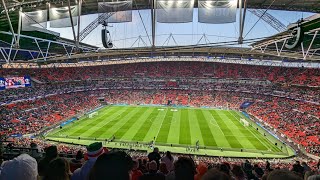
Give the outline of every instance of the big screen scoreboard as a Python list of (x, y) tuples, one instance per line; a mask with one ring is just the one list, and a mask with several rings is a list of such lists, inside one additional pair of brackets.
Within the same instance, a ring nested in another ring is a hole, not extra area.
[(29, 87), (31, 86), (31, 80), (29, 76), (26, 76), (22, 77), (9, 77), (3, 78), (5, 77), (0, 77), (0, 90), (8, 89), (12, 88)]

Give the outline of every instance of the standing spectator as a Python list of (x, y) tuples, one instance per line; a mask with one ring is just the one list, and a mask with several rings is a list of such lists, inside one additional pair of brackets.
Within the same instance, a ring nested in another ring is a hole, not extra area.
[(21, 155), (13, 159), (14, 160), (7, 161), (3, 163), (1, 172), (0, 177), (1, 180), (37, 180), (38, 173), (37, 168), (37, 161), (29, 155), (27, 154), (21, 154)]
[(157, 172), (164, 174), (166, 176), (169, 172), (165, 163), (163, 162), (161, 162), (159, 167), (159, 171)]
[(49, 164), (47, 173), (43, 179), (44, 180), (70, 180), (70, 178), (71, 174), (69, 165), (68, 161), (67, 161), (63, 158), (57, 158), (53, 160), (52, 160)]
[(86, 180), (91, 169), (95, 163), (98, 157), (104, 153), (104, 150), (102, 146), (102, 142), (96, 142), (94, 143), (93, 143), (88, 146), (87, 147), (87, 155), (88, 159), (81, 168), (76, 169), (73, 174), (71, 178), (73, 180)]
[(157, 168), (159, 168), (160, 162), (161, 157), (159, 153), (159, 150), (156, 146), (153, 151), (154, 152), (149, 153), (148, 156), (149, 162), (154, 161), (157, 163)]
[(43, 177), (47, 174), (48, 168), (50, 161), (51, 161), (56, 158), (58, 157), (58, 151), (56, 146), (50, 146), (45, 149), (45, 157), (39, 161), (38, 168), (38, 170), (39, 176)]
[(174, 168), (174, 164), (173, 166), (174, 160), (173, 156), (172, 156), (170, 151), (167, 151), (165, 156), (161, 158), (161, 161), (165, 163), (167, 168), (169, 172), (173, 170)]

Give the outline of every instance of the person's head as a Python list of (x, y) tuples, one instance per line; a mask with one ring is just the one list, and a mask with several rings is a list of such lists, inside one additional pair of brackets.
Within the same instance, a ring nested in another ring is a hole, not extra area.
[(224, 164), (220, 164), (219, 170), (222, 172), (223, 172), (229, 175), (230, 174), (230, 170), (228, 165), (223, 163)]
[(151, 171), (157, 171), (157, 164), (154, 160), (148, 163), (148, 170)]
[(154, 152), (158, 153), (159, 152), (159, 148), (155, 147), (153, 151)]
[(131, 169), (135, 170), (139, 168), (139, 161), (135, 159), (134, 161), (133, 159), (133, 168)]
[(172, 160), (172, 156), (170, 151), (168, 151), (167, 150), (166, 155), (170, 160)]
[(176, 179), (192, 180), (193, 179), (196, 172), (196, 170), (194, 161), (190, 158), (185, 157), (181, 157), (175, 162), (174, 166), (174, 170)]
[(56, 159), (54, 158), (58, 157), (58, 153), (57, 146), (50, 146), (46, 148), (45, 151), (45, 158), (50, 159)]
[(166, 175), (167, 173), (168, 175), (168, 171), (169, 172), (165, 163), (163, 162), (161, 162), (159, 166), (159, 171), (162, 173)]
[(214, 168), (213, 168), (209, 170), (202, 176), (202, 180), (231, 180), (231, 177), (223, 172), (220, 171)]
[(36, 180), (37, 178), (38, 173), (37, 166), (37, 161), (33, 158), (27, 154), (21, 154), (21, 155), (15, 158), (14, 159), (3, 163), (2, 168), (0, 175), (0, 179), (11, 179), (16, 180), (14, 179), (32, 180)]
[(133, 164), (132, 162), (132, 158), (124, 152), (120, 151), (116, 152), (112, 152), (105, 154), (100, 155), (97, 159), (94, 165), (89, 174), (89, 180), (95, 180), (114, 179), (128, 180), (130, 179), (129, 172), (132, 168)]
[(83, 159), (84, 156), (81, 150), (79, 150), (78, 152), (77, 150), (76, 159), (76, 160), (80, 160)]
[(53, 160), (52, 160), (49, 164), (47, 173), (44, 178), (44, 180), (69, 180), (70, 169), (69, 164), (67, 160), (63, 158), (57, 158)]
[(238, 178), (243, 178), (244, 177), (244, 173), (242, 169), (239, 165), (234, 165), (231, 171), (232, 171), (233, 175)]
[(294, 173), (290, 171), (286, 170), (276, 170), (272, 171), (267, 177), (267, 180), (301, 180), (303, 179)]
[(197, 173), (201, 175), (205, 174), (207, 171), (208, 170), (206, 164), (202, 163), (199, 163), (196, 169), (197, 169)]
[(97, 158), (104, 153), (105, 153), (105, 151), (102, 145), (102, 142), (95, 142), (91, 144), (86, 147), (87, 149), (87, 155), (88, 159), (95, 159)]

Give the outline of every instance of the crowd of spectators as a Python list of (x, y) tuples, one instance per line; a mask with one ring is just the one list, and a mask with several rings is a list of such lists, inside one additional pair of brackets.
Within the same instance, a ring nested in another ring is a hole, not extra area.
[(255, 102), (246, 111), (264, 122), (296, 143), (304, 147), (308, 152), (319, 155), (320, 147), (320, 120), (320, 89), (320, 72), (316, 69), (255, 66), (249, 65), (194, 62), (156, 62), (154, 63), (138, 63), (104, 66), (57, 68), (21, 69), (0, 69), (0, 77), (31, 75), (33, 80), (32, 87), (27, 88), (11, 89), (1, 91), (0, 102), (0, 121), (1, 133), (6, 135), (38, 133), (44, 127), (50, 126), (99, 106), (98, 97), (104, 97), (108, 103), (123, 104), (167, 104), (169, 99), (174, 105), (193, 106), (199, 107), (203, 106), (238, 109), (244, 101)]
[(168, 152), (159, 152), (159, 149), (155, 147), (149, 154), (145, 153), (126, 152), (116, 149), (108, 149), (103, 147), (101, 142), (97, 142), (89, 145), (84, 149), (79, 149), (75, 158), (67, 158), (59, 157), (59, 147), (52, 145), (45, 148), (45, 154), (39, 158), (32, 155), (23, 154), (11, 160), (3, 162), (0, 169), (0, 179), (15, 179), (34, 180), (38, 179), (61, 180), (102, 180), (106, 179), (123, 180), (213, 180), (217, 179), (226, 180), (242, 180), (251, 179), (258, 180), (262, 179), (271, 180), (283, 179), (302, 180), (309, 180), (320, 179), (319, 170), (320, 162), (315, 161), (285, 160), (271, 160), (255, 159), (247, 160), (241, 159), (198, 156), (200, 157), (174, 154)]

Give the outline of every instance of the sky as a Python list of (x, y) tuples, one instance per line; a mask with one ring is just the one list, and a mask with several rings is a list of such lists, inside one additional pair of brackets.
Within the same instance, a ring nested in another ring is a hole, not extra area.
[[(239, 34), (239, 10), (237, 13), (237, 22), (226, 24), (206, 24), (197, 22), (198, 20), (198, 9), (194, 9), (193, 22), (189, 23), (170, 24), (164, 23), (156, 23), (156, 46), (192, 45), (199, 44), (223, 42), (235, 41), (238, 40)], [(125, 48), (150, 46), (151, 35), (151, 17), (150, 10), (134, 10), (133, 13), (132, 22), (122, 23), (110, 23), (108, 28), (115, 48)], [(258, 21), (258, 17), (247, 11), (246, 21), (244, 27), (244, 39), (251, 39), (270, 36), (279, 32), (274, 29), (261, 19)], [(291, 23), (296, 22), (297, 20), (311, 16), (313, 13), (290, 11), (268, 10), (267, 12), (279, 20), (286, 26)], [(99, 25), (96, 29), (91, 32), (82, 42), (93, 45), (98, 47), (102, 47), (101, 35), (102, 25)], [(51, 28), (48, 26), (48, 30), (54, 31), (60, 33), (60, 36), (69, 39), (73, 39), (72, 28)], [(98, 17), (98, 14), (87, 15), (81, 16), (80, 30), (84, 29), (88, 24)], [(237, 45), (237, 47), (242, 46), (247, 47), (247, 44)], [(139, 12), (142, 17), (140, 19)], [(78, 29), (76, 25), (74, 29)], [(259, 22), (254, 26), (257, 21)], [(149, 41), (148, 34), (150, 39)]]

